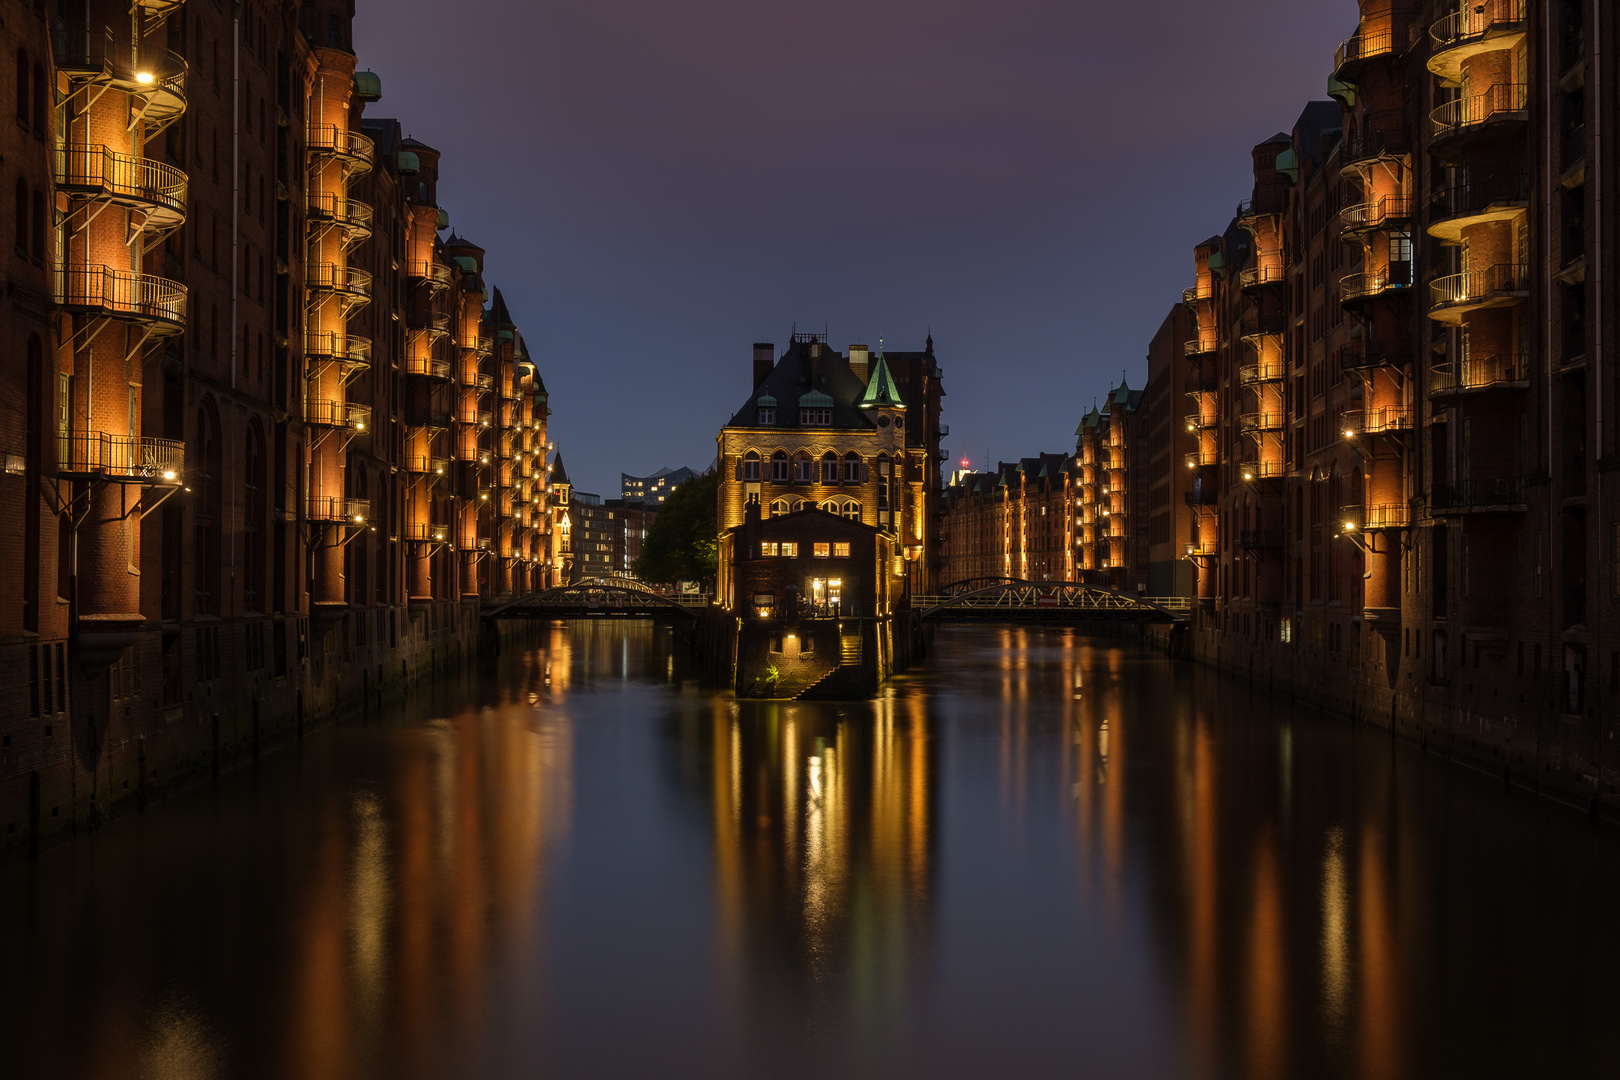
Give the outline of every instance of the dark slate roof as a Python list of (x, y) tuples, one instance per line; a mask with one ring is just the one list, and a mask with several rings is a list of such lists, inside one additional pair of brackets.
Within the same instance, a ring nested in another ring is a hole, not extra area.
[(549, 482), (551, 486), (570, 484), (560, 451), (559, 450), (553, 461)]
[(492, 316), (497, 329), (515, 329), (515, 324), (511, 317), (499, 288), (492, 289)]
[(1334, 100), (1309, 102), (1295, 124), (1298, 137), (1297, 152), (1300, 156), (1302, 165), (1307, 161), (1319, 166), (1324, 152), (1324, 133), (1342, 128), (1343, 115), (1340, 104)]

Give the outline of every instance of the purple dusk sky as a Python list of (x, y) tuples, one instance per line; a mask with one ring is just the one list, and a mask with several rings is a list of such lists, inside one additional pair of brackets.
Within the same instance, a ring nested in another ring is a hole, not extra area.
[(1333, 49), (1356, 25), (1354, 0), (1159, 0), (681, 0), (358, 0), (355, 42), (361, 65), (382, 75), (384, 95), (368, 114), (399, 117), (408, 133), (444, 151), (440, 196), (455, 229), (488, 248), (487, 279), (501, 289), (540, 363), (554, 409), (551, 431), (579, 488), (616, 497), (619, 473), (712, 462), (716, 431), (749, 392), (753, 341), (785, 343), (792, 328), (829, 330), (831, 343), (918, 349), (931, 326), (945, 378), (952, 458), (1001, 459), (1072, 448), (1079, 416), (1126, 371), (1133, 387), (1144, 381), (1146, 344), (1192, 275), (1192, 245), (1224, 228), (1250, 187), (1250, 146), (1292, 126), (1307, 100), (1322, 99)]

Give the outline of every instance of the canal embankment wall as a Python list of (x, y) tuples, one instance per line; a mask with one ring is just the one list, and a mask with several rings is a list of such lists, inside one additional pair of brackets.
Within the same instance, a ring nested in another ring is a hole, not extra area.
[(52, 697), (71, 705), (43, 719), (31, 744), (0, 747), (0, 865), (8, 864), (243, 766), (338, 719), (381, 708), (411, 687), (445, 678), (504, 641), (534, 638), (544, 624), (515, 621), (483, 625), (477, 600), (440, 602), (340, 619), (321, 630), (299, 626), (293, 656), (261, 658), (248, 625), (221, 623), (208, 647), (219, 651), (218, 676), (194, 680), (173, 694), (163, 676), (163, 640), (155, 634), (132, 649), (135, 664), (126, 670), (70, 671), (64, 675), (64, 693)]
[(1369, 632), (1336, 649), (1328, 642), (1259, 642), (1202, 627), (1172, 629), (1156, 627), (1147, 632), (1149, 644), (1293, 700), (1323, 715), (1384, 730), (1448, 760), (1596, 815), (1620, 820), (1620, 749), (1596, 709), (1580, 714), (1564, 710), (1570, 680), (1585, 675), (1542, 666), (1506, 649), (1478, 643), (1464, 658), (1458, 677), (1439, 682), (1424, 673), (1442, 665), (1424, 664), (1400, 637)]

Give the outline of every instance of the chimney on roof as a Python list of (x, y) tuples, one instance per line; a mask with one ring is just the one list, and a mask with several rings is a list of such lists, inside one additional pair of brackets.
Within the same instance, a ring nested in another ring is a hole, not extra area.
[(869, 379), (870, 363), (870, 352), (868, 346), (859, 344), (852, 344), (849, 348), (849, 365), (852, 372), (864, 383)]
[(774, 343), (755, 343), (753, 347), (753, 362), (754, 384), (756, 388), (768, 377), (775, 365)]

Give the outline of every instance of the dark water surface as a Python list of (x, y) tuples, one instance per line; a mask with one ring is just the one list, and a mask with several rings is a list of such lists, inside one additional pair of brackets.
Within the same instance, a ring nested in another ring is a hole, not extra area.
[(982, 1077), (1592, 1077), (1620, 1075), (1620, 847), (1613, 830), (1402, 745), (1130, 646), (1054, 630), (943, 629), (930, 663), (870, 704), (741, 704), (700, 692), (651, 626), (556, 625), (542, 643), (372, 720), (331, 727), (221, 779), (0, 875), (0, 1076), (11, 1078), (849, 1076)]

